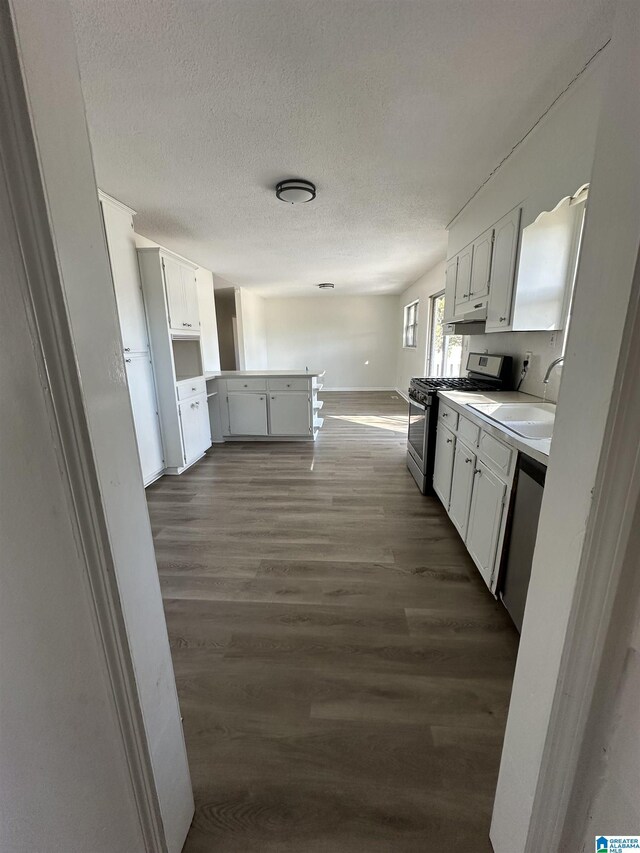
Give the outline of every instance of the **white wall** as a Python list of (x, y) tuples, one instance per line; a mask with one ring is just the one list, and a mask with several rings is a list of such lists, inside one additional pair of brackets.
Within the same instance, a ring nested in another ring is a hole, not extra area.
[(239, 369), (250, 370), (266, 369), (268, 365), (267, 336), (266, 322), (265, 301), (262, 297), (244, 288), (236, 288), (236, 311), (240, 360)]
[[(608, 69), (604, 52), (560, 100), (538, 127), (501, 167), (478, 194), (452, 223), (449, 234), (448, 257), (453, 256), (515, 206), (523, 204), (521, 228), (531, 224), (541, 211), (553, 209), (561, 198), (575, 193), (578, 188), (590, 180), (602, 92)], [(514, 374), (519, 374), (526, 350), (534, 353), (528, 376), (520, 390), (542, 397), (545, 390), (542, 380), (547, 365), (562, 352), (563, 332), (557, 332), (553, 343), (549, 332), (508, 332), (465, 337), (465, 352), (474, 351), (508, 354), (515, 358)], [(555, 371), (546, 391), (548, 400), (557, 400), (560, 372)]]
[[(124, 760), (124, 733), (115, 717), (115, 685), (110, 681), (86, 568), (89, 560), (73, 527), (74, 515), (66, 466), (77, 460), (63, 459), (50, 406), (64, 396), (58, 387), (47, 388), (46, 369), (36, 361), (39, 350), (33, 324), (26, 326), (25, 304), (15, 299), (21, 267), (12, 269), (3, 245), (3, 299), (14, 298), (12, 310), (2, 310), (2, 374), (5, 423), (2, 430), (2, 484), (12, 484), (2, 510), (3, 593), (1, 598), (2, 730), (2, 812), (0, 849), (16, 851), (141, 851), (139, 820), (131, 795), (132, 779)], [(58, 293), (67, 313), (61, 328), (70, 328), (71, 370), (66, 370), (66, 390), (87, 418), (72, 433), (78, 456), (86, 449), (87, 489), (91, 490), (94, 526), (84, 523), (84, 544), (95, 543), (118, 587), (114, 613), (125, 621), (124, 655), (130, 654), (140, 708), (169, 850), (180, 851), (194, 810), (150, 526), (139, 466), (114, 295), (101, 221), (69, 9), (62, 0), (12, 0), (12, 6), (57, 271), (45, 283), (54, 305)], [(66, 352), (64, 335), (59, 335), (59, 351)]]
[[(573, 610), (575, 589), (614, 384), (633, 277), (638, 257), (640, 205), (637, 141), (640, 130), (640, 105), (637, 89), (640, 10), (635, 3), (620, 2), (613, 41), (605, 54), (614, 71), (603, 99), (582, 251), (552, 447), (499, 777), (491, 834), (496, 853), (520, 853), (525, 849), (542, 760), (556, 693), (564, 648)], [(638, 738), (637, 715), (634, 725), (626, 737)], [(631, 797), (638, 803), (638, 784), (636, 775)], [(597, 108), (597, 91), (593, 91), (592, 112)], [(636, 828), (626, 829), (626, 824), (615, 832), (637, 832)], [(554, 774), (562, 771), (562, 767), (553, 767)], [(588, 646), (592, 637), (583, 638)]]
[[(430, 310), (430, 297), (444, 289), (445, 281), (445, 261), (435, 266), (421, 277), (398, 297), (396, 310), (394, 331), (397, 350), (395, 387), (398, 391), (406, 396), (410, 378), (427, 375), (426, 357), (429, 344)], [(416, 348), (404, 348), (402, 344), (404, 316), (404, 307), (419, 299), (418, 330), (418, 339)]]
[(282, 298), (265, 298), (268, 361), (269, 369), (295, 369), (326, 370), (324, 384), (327, 389), (395, 389), (395, 372), (398, 336), (397, 315), (398, 296), (340, 296), (334, 293), (324, 293), (316, 297)]

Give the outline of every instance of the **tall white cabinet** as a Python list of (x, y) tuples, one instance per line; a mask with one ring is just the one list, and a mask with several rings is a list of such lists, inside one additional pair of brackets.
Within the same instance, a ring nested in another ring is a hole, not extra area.
[(200, 458), (211, 445), (211, 433), (200, 338), (200, 323), (197, 292), (196, 265), (161, 248), (138, 248), (138, 259), (150, 332), (152, 356), (156, 374), (159, 408), (164, 443), (165, 473), (180, 474)]
[(164, 471), (164, 455), (154, 374), (133, 229), (134, 211), (100, 192), (100, 202), (120, 325), (124, 360), (131, 403), (143, 481), (146, 486), (159, 477)]

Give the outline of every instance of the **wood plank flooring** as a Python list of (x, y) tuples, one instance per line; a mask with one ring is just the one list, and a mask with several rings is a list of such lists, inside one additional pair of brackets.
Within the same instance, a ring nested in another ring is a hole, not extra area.
[(420, 495), (405, 466), (406, 404), (397, 394), (371, 393), (323, 394), (325, 424), (317, 443), (252, 443), (219, 445), (182, 477), (165, 477), (147, 490), (197, 809), (184, 853), (276, 853), (434, 853), (445, 850), (473, 853), (489, 852), (488, 831), (518, 638), (502, 606), (492, 599), (438, 500)]

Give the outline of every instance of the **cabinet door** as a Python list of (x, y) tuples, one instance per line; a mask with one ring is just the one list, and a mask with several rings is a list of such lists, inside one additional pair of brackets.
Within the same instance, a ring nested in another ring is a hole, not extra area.
[(449, 515), (452, 521), (458, 530), (463, 540), (466, 539), (467, 529), (476, 462), (476, 456), (458, 438), (455, 448), (450, 498)]
[(211, 447), (212, 443), (210, 416), (210, 412), (207, 399), (206, 394), (199, 397), (198, 402), (199, 429), (200, 439), (199, 444), (201, 454)]
[(115, 293), (124, 352), (148, 352), (149, 346), (145, 312), (131, 215), (103, 201), (101, 206), (106, 239)]
[(451, 490), (452, 472), (455, 447), (455, 436), (440, 422), (437, 429), (433, 484), (435, 491), (448, 511)]
[(498, 539), (501, 525), (506, 486), (480, 461), (475, 470), (473, 487), (466, 542), (467, 548), (488, 587), (492, 589)]
[(494, 240), (489, 298), (487, 311), (486, 332), (503, 330), (509, 327), (511, 322), (512, 303), (520, 229), (521, 208), (516, 208), (500, 220), (494, 227)]
[(187, 399), (179, 404), (179, 409), (183, 448), (183, 457), (185, 464), (189, 464), (201, 456), (210, 445), (210, 435), (208, 443), (205, 436), (204, 421), (205, 415), (208, 422), (208, 411), (206, 399), (206, 395)]
[(143, 479), (145, 485), (158, 476), (164, 468), (163, 452), (154, 379), (151, 363), (147, 354), (125, 358), (127, 378)]
[(182, 267), (182, 282), (185, 300), (185, 319), (189, 332), (200, 332), (200, 323), (199, 308), (197, 294), (197, 284), (195, 276), (195, 271), (186, 267)]
[(491, 269), (494, 229), (490, 228), (474, 241), (473, 248), (472, 267), (470, 287), (470, 299), (474, 301), (487, 295), (489, 291), (489, 285)]
[(266, 394), (237, 392), (228, 394), (229, 427), (231, 435), (267, 435), (267, 407)]
[[(473, 243), (459, 253), (457, 260), (458, 264), (456, 286), (456, 306), (460, 306), (470, 300), (470, 290), (473, 250)], [(456, 316), (458, 312), (458, 308), (456, 308)]]
[(283, 392), (269, 395), (270, 424), (270, 435), (309, 435), (311, 431), (309, 392)]
[(458, 259), (455, 257), (447, 262), (445, 276), (445, 295), (444, 322), (451, 322), (456, 316), (455, 306), (456, 300), (456, 293), (457, 271)]
[(184, 283), (183, 267), (171, 258), (165, 256), (162, 261), (164, 273), (167, 301), (168, 315), (170, 330), (184, 332), (188, 330), (188, 319), (187, 300)]

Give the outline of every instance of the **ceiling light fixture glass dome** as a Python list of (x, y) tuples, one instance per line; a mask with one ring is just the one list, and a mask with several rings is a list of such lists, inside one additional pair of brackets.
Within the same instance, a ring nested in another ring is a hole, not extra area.
[(276, 187), (276, 195), (278, 199), (289, 204), (306, 203), (316, 198), (316, 188), (314, 184), (308, 181), (301, 179), (288, 179), (278, 183)]

